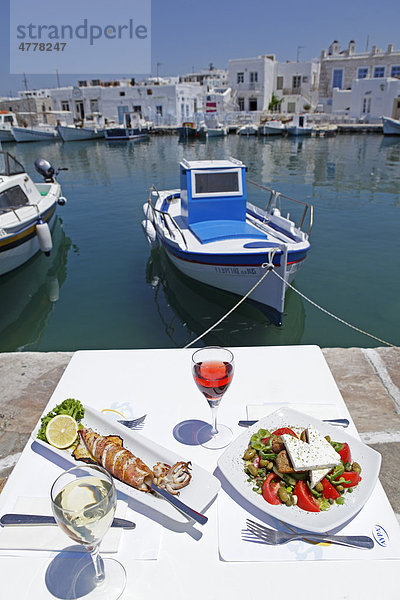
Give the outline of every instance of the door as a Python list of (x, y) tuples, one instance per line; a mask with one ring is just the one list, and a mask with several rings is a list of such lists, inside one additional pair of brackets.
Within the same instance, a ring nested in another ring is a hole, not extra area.
[(77, 118), (83, 120), (85, 116), (84, 105), (83, 101), (76, 101), (75, 104), (75, 114)]
[(394, 99), (393, 103), (392, 118), (398, 120), (400, 120), (400, 97), (398, 97)]
[(124, 115), (129, 112), (129, 107), (125, 105), (121, 106), (119, 106), (117, 107), (118, 113), (118, 120), (119, 124), (124, 124)]

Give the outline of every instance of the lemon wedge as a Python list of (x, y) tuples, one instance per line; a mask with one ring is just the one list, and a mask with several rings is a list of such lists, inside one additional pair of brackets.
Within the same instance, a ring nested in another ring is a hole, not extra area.
[(58, 415), (50, 420), (46, 428), (46, 437), (49, 443), (55, 447), (61, 449), (71, 446), (77, 437), (78, 427), (77, 422), (69, 415)]

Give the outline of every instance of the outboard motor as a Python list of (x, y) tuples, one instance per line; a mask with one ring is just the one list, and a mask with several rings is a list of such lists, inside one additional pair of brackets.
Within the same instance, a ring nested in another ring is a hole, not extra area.
[(43, 158), (39, 158), (35, 161), (34, 165), (38, 173), (43, 176), (46, 182), (53, 182), (54, 180), (55, 170), (49, 161)]

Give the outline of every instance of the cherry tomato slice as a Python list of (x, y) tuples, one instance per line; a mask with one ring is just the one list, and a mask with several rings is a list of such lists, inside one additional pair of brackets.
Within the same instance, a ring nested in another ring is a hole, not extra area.
[(351, 463), (351, 452), (348, 444), (347, 443), (343, 443), (340, 451), (338, 451), (339, 454), (343, 463), (347, 463), (345, 462)]
[(327, 499), (331, 499), (336, 500), (340, 495), (339, 493), (331, 483), (325, 478), (321, 479), (321, 483), (323, 487), (323, 496)]
[(305, 481), (299, 480), (294, 489), (294, 493), (297, 497), (297, 506), (302, 509), (307, 511), (314, 512), (320, 512), (320, 509)]
[(289, 428), (285, 427), (281, 428), (280, 428), (273, 432), (273, 435), (281, 435), (286, 434), (291, 435), (297, 438), (298, 437), (294, 431)]
[(270, 504), (277, 505), (281, 504), (281, 501), (278, 495), (279, 485), (280, 478), (274, 473), (270, 473), (265, 480), (262, 487), (262, 494), (264, 499)]

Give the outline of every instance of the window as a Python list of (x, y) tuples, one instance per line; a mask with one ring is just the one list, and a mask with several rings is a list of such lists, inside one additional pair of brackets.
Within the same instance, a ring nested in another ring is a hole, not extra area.
[(15, 158), (8, 153), (0, 153), (0, 175), (6, 175), (8, 176), (25, 173), (25, 169)]
[(383, 66), (376, 66), (374, 70), (374, 78), (383, 78), (385, 75), (385, 67)]
[(195, 197), (201, 195), (225, 195), (229, 194), (236, 195), (242, 195), (242, 188), (239, 168), (232, 170), (219, 172), (201, 171), (192, 171), (192, 196)]
[(393, 77), (400, 78), (400, 66), (392, 66), (391, 71), (391, 77)]
[(243, 111), (245, 110), (244, 105), (244, 98), (238, 98), (238, 107), (239, 111)]
[(332, 88), (337, 88), (342, 89), (343, 83), (343, 69), (335, 69), (333, 70), (332, 83)]
[(292, 85), (293, 89), (299, 89), (301, 86), (301, 76), (299, 75), (294, 75), (292, 79)]
[(244, 72), (238, 72), (237, 75), (237, 83), (239, 84), (244, 82)]
[(251, 98), (249, 100), (249, 111), (257, 111), (257, 99)]
[(135, 105), (137, 106), (133, 106), (133, 111), (136, 113), (140, 113), (142, 112), (141, 105)]
[(303, 76), (302, 78), (302, 82), (304, 83), (308, 83), (308, 78), (309, 80), (308, 76)]
[(156, 114), (162, 116), (163, 114), (163, 109), (162, 105), (157, 105), (156, 108)]
[(258, 72), (250, 72), (250, 81), (251, 83), (255, 83), (258, 82)]
[(283, 89), (283, 76), (279, 76), (277, 77), (276, 86), (277, 90), (279, 90)]
[(362, 79), (367, 78), (368, 74), (368, 68), (366, 67), (362, 67), (358, 68), (358, 73), (357, 77), (358, 79)]
[(9, 188), (4, 191), (0, 193), (0, 209), (17, 208), (28, 205), (29, 201), (27, 197), (19, 185), (13, 187)]
[(95, 112), (99, 112), (98, 99), (91, 99), (90, 102), (90, 109), (92, 113)]
[(4, 118), (4, 123), (9, 123), (13, 124), (14, 120), (12, 116), (10, 115), (6, 116)]
[(70, 110), (69, 103), (68, 101), (61, 101), (61, 110), (64, 111), (68, 111)]
[(296, 111), (296, 103), (294, 102), (288, 102), (287, 105), (287, 112), (290, 113), (295, 113)]
[(125, 95), (125, 91), (120, 91), (119, 93), (120, 97), (126, 96)]
[(371, 109), (371, 98), (369, 97), (364, 97), (363, 102), (362, 112), (365, 114), (368, 113), (370, 113)]
[(152, 95), (152, 89), (147, 89), (147, 95)]

